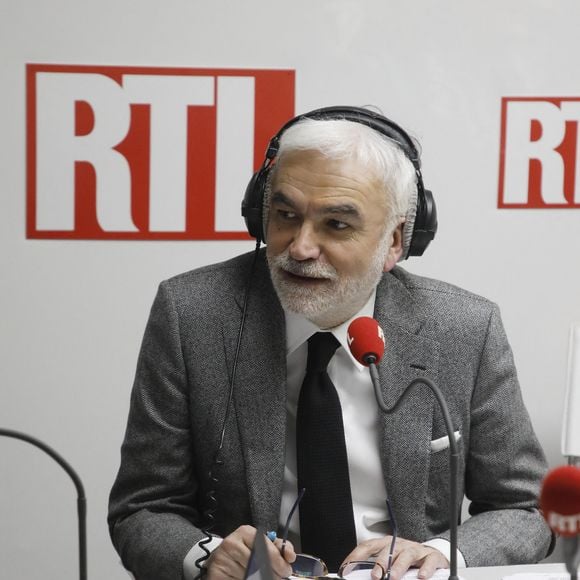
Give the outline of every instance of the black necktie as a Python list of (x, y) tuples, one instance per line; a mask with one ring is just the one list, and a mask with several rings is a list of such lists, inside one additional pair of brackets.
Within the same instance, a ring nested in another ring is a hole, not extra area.
[(319, 332), (309, 339), (307, 367), (299, 398), (296, 427), (298, 489), (306, 488), (299, 509), (301, 546), (303, 552), (320, 558), (325, 561), (330, 571), (336, 572), (342, 561), (356, 545), (356, 536), (341, 407), (337, 392), (327, 373), (327, 366), (339, 345), (337, 339), (330, 333)]

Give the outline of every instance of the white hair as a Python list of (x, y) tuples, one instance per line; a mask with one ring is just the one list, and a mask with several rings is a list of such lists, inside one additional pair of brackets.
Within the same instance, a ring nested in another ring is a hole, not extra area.
[[(281, 135), (276, 163), (282, 159), (286, 153), (304, 150), (318, 151), (328, 158), (335, 159), (347, 158), (356, 160), (371, 171), (382, 181), (387, 199), (389, 219), (385, 227), (390, 232), (405, 218), (405, 224), (403, 235), (403, 258), (407, 256), (416, 212), (417, 198), (417, 178), (414, 166), (396, 142), (366, 125), (356, 122), (340, 119), (317, 120), (306, 118), (292, 125)], [(270, 174), (266, 189), (264, 214), (266, 218), (269, 204), (270, 185), (276, 166)]]

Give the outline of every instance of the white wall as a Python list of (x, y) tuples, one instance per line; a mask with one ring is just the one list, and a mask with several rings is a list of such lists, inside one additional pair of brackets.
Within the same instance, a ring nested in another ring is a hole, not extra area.
[[(173, 274), (251, 249), (252, 242), (27, 241), (25, 233), (25, 63), (295, 69), (297, 113), (331, 104), (376, 105), (418, 137), (424, 150), (424, 180), (436, 195), (440, 220), (439, 235), (424, 257), (408, 263), (408, 269), (455, 283), (499, 302), (516, 358), (525, 399), (552, 467), (562, 462), (559, 446), (569, 324), (580, 319), (578, 251), (580, 247), (580, 210), (497, 210), (501, 98), (505, 96), (580, 96), (578, 69), (580, 5), (576, 0), (489, 0), (485, 3), (454, 0), (332, 0), (280, 2), (205, 0), (134, 1), (4, 0), (0, 12), (0, 426), (26, 431), (53, 445), (82, 475), (88, 494), (89, 578), (112, 580), (127, 578), (109, 541), (105, 522), (108, 491), (116, 473), (138, 347), (158, 281)], [(0, 441), (0, 559), (3, 577), (21, 580), (75, 578), (77, 573), (74, 488), (57, 466), (31, 447), (6, 439)]]

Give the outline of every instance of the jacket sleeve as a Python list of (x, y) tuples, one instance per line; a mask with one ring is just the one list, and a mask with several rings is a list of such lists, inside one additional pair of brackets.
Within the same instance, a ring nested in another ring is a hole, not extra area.
[(169, 287), (162, 283), (152, 307), (141, 348), (132, 392), (127, 428), (121, 451), (121, 465), (110, 495), (108, 522), (112, 539), (125, 567), (140, 580), (182, 580), (183, 560), (193, 545), (204, 536), (195, 524), (199, 519), (195, 506), (197, 483), (194, 476), (186, 369), (184, 363), (178, 318)]
[(521, 395), (512, 353), (505, 334), (498, 309), (495, 305), (491, 312), (487, 333), (480, 360), (471, 406), (469, 446), (466, 452), (465, 494), (470, 503), (469, 512), (471, 516), (459, 527), (458, 536), (459, 548), (469, 566), (503, 565), (536, 562), (547, 556), (552, 547), (552, 535), (537, 507), (541, 481), (546, 471), (545, 457), (533, 429)]

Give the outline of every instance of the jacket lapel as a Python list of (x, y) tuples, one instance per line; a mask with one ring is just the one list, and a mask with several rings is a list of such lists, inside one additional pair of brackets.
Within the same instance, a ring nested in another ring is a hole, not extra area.
[(379, 430), (381, 458), (385, 483), (402, 537), (425, 537), (427, 533), (425, 522), (424, 501), (427, 491), (433, 416), (434, 397), (426, 386), (416, 386), (401, 399), (407, 387), (414, 378), (426, 377), (437, 383), (439, 350), (436, 342), (419, 335), (423, 324), (423, 316), (409, 291), (395, 275), (387, 274), (383, 279), (377, 291), (375, 315), (384, 332), (386, 345), (384, 357), (378, 367), (384, 401), (390, 409), (400, 401), (400, 405), (394, 413), (388, 415), (381, 413)]
[[(271, 284), (265, 260), (259, 259), (252, 277), (252, 283), (247, 306), (247, 314), (238, 359), (233, 400), (244, 463), (251, 510), (254, 524), (265, 529), (277, 529), (284, 471), (286, 417), (286, 370), (285, 325), (284, 315)], [(231, 378), (239, 330), (240, 318), (232, 315), (225, 328), (225, 349)], [(244, 300), (244, 292), (240, 292), (236, 299), (242, 313)]]

